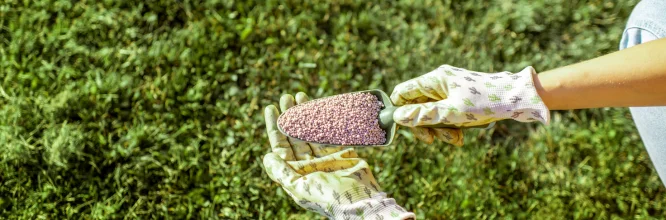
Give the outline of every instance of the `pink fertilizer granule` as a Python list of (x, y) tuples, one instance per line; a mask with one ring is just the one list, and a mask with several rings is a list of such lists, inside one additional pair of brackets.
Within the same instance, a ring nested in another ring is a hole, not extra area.
[(347, 145), (380, 145), (386, 143), (386, 132), (380, 127), (378, 117), (380, 110), (383, 106), (376, 96), (368, 93), (348, 93), (314, 100), (300, 104), (288, 109), (278, 120), (278, 124), (282, 130), (290, 136), (306, 141), (326, 144)]

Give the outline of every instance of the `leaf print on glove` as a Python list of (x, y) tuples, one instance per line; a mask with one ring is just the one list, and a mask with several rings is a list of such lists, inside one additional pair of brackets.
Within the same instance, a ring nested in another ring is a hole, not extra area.
[(506, 85), (504, 88), (505, 90), (509, 91), (514, 88), (513, 87), (513, 86), (509, 84), (510, 85)]
[(356, 209), (356, 216), (358, 216), (362, 219), (364, 218), (363, 215), (364, 212), (363, 211), (361, 208), (357, 208), (359, 209)]
[(371, 191), (368, 187), (364, 187), (364, 192), (369, 196), (367, 197), (371, 197)]
[(305, 191), (310, 195), (312, 195), (310, 191), (310, 187), (309, 184), (308, 184), (304, 182), (303, 183), (303, 187), (304, 191)]
[(358, 171), (353, 173), (356, 177), (357, 176), (358, 179), (361, 180), (362, 180), (361, 173), (360, 174)]
[(531, 113), (533, 114), (532, 115), (537, 118), (542, 119), (543, 119), (543, 118), (540, 113), (540, 112), (535, 111)]
[(416, 89), (416, 85), (412, 84), (410, 84), (406, 86), (406, 89), (409, 91)]
[[(322, 175), (322, 179), (321, 177), (322, 181), (323, 181), (328, 184), (330, 183), (328, 179), (327, 177), (326, 179), (326, 177)], [(326, 170), (327, 172), (331, 172), (329, 171), (332, 169), (328, 168)], [(321, 185), (320, 183), (319, 185)]]
[(513, 96), (510, 100), (512, 104), (513, 102), (513, 104), (517, 103), (523, 99), (517, 96)]
[(490, 95), (489, 96), (489, 101), (494, 102), (498, 102), (502, 100), (497, 96), (498, 95), (492, 94)]
[(449, 70), (445, 70), (445, 74), (448, 76), (457, 76), (454, 74), (452, 74), (454, 73)]
[(525, 112), (514, 112), (512, 116), (511, 117), (515, 119), (516, 118), (517, 118), (522, 114)]
[(455, 89), (461, 87), (460, 85), (454, 82), (450, 84), (450, 88), (453, 89)]
[(479, 74), (474, 72), (470, 72), (469, 74), (475, 76), (482, 76)]
[(474, 87), (470, 87), (469, 89), (472, 94), (476, 95), (480, 95), (482, 93), (478, 92), (478, 90)]
[(539, 104), (537, 103), (541, 102), (541, 98), (539, 96), (535, 96), (531, 98), (532, 105), (533, 104)]
[(324, 208), (318, 203), (314, 203), (315, 206), (320, 210), (324, 210)]
[(327, 211), (331, 217), (334, 217), (334, 206), (333, 204), (329, 204), (328, 206), (327, 204)]
[(496, 86), (489, 82), (486, 82), (485, 85), (487, 88), (495, 88)]
[(441, 84), (439, 83), (441, 82), (438, 77), (431, 76), (430, 78), (429, 76), (429, 80), (437, 84)]
[(402, 122), (400, 123), (406, 124), (414, 120), (409, 118), (405, 118), (399, 121)]
[(340, 198), (340, 194), (338, 192), (334, 191), (333, 192), (334, 199), (339, 203), (337, 204), (341, 204)]
[(405, 209), (401, 207), (396, 205), (395, 207), (396, 209), (404, 212), (405, 211), (407, 211)]
[(487, 107), (483, 109), (483, 110), (486, 115), (491, 115), (495, 114), (490, 107)]
[(468, 113), (467, 112), (466, 116), (468, 120), (475, 121), (479, 119), (475, 118), (474, 114)]
[(446, 139), (450, 141), (451, 140), (454, 138), (447, 132), (442, 134)]
[(465, 79), (465, 80), (473, 82), (475, 82), (477, 81), (472, 78), (467, 76), (463, 78)]
[(373, 183), (371, 181), (371, 185), (375, 191), (379, 191), (378, 187)]
[(424, 88), (427, 93), (432, 94), (436, 93), (436, 91), (433, 87), (427, 86), (424, 87)]
[(463, 100), (465, 105), (472, 107), (474, 107), (474, 104), (470, 99), (466, 98), (464, 99)]
[(446, 118), (443, 118), (442, 120), (442, 124), (443, 123), (447, 124), (451, 122)]
[(342, 183), (341, 178), (339, 176), (335, 175), (334, 178), (339, 182), (337, 183)]
[(291, 174), (290, 173), (287, 167), (283, 167), (285, 168), (282, 170), (284, 176), (287, 177)]
[(367, 207), (372, 208), (373, 208), (373, 206), (371, 202), (366, 202)]

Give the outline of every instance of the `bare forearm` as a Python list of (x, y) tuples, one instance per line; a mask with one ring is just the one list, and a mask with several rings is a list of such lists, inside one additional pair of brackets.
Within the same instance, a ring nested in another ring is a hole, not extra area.
[(535, 78), (535, 85), (545, 104), (552, 110), (576, 109), (606, 107), (666, 106), (666, 39), (661, 39), (639, 45), (590, 60), (556, 69), (543, 72)]

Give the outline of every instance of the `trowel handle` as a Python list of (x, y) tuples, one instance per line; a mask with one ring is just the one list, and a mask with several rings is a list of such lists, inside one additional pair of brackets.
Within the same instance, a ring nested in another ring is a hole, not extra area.
[[(381, 127), (384, 128), (385, 126), (389, 126), (396, 122), (393, 120), (393, 114), (395, 111), (399, 106), (388, 106), (381, 110), (379, 115), (380, 123)], [(487, 129), (491, 128), (495, 125), (495, 121), (491, 123), (486, 125), (470, 126), (463, 126), (461, 127), (449, 124), (443, 124), (425, 125), (419, 126), (417, 127), (436, 128), (478, 128)]]

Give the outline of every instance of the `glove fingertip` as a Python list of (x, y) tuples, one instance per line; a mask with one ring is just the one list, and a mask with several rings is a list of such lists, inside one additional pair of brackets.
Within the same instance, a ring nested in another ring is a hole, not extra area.
[(427, 144), (431, 144), (434, 142), (434, 138), (432, 133), (429, 128), (411, 128), (412, 132), (417, 139)]
[(270, 178), (274, 181), (279, 183), (284, 186), (291, 184), (294, 181), (302, 176), (302, 175), (297, 172), (288, 162), (283, 159), (278, 155), (274, 153), (269, 153), (264, 156), (263, 163), (264, 167)]
[(462, 147), (464, 143), (464, 138), (463, 133), (461, 129), (452, 129), (450, 132), (451, 136), (455, 137), (453, 138), (454, 140), (448, 143), (458, 147)]
[(421, 125), (421, 119), (418, 118), (422, 110), (426, 111), (423, 104), (408, 104), (399, 107), (394, 111), (393, 116), (394, 121), (398, 124), (409, 127), (415, 127)]
[(295, 97), (290, 94), (286, 94), (280, 97), (280, 110), (283, 112), (292, 107), (295, 105)]
[(264, 116), (266, 117), (275, 115), (277, 114), (274, 114), (279, 112), (275, 105), (271, 105), (273, 104), (266, 106), (264, 110)]
[(454, 141), (453, 141), (450, 143), (458, 147), (462, 147), (464, 139), (463, 133), (461, 129), (454, 129), (448, 132), (454, 137)]
[(437, 139), (438, 139), (446, 143), (447, 143), (460, 147), (463, 145), (463, 141), (464, 141), (462, 129), (450, 128), (434, 128), (433, 130)]
[(302, 92), (298, 92), (295, 97), (296, 104), (300, 104), (308, 101), (309, 99), (309, 98), (306, 93)]
[(397, 91), (398, 90), (394, 90), (394, 92), (390, 95), (390, 99), (393, 104), (397, 106), (400, 106), (405, 104), (405, 101), (402, 99)]
[(284, 160), (276, 154), (272, 152), (265, 154), (263, 158), (263, 163), (265, 167), (268, 167), (268, 165), (280, 162)]

